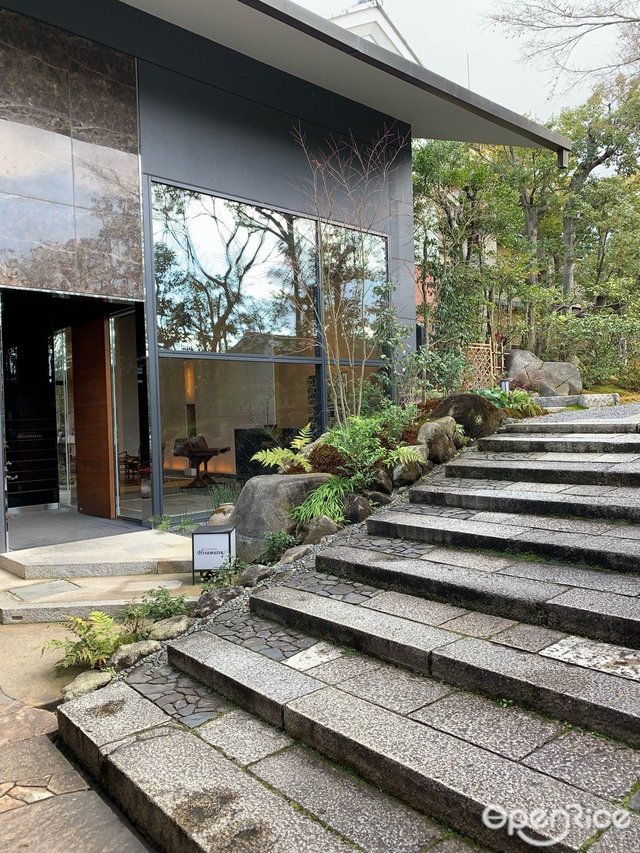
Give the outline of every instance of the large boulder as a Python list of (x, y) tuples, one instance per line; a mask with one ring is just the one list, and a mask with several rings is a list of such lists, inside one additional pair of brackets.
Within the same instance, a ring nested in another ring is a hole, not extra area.
[(536, 390), (543, 396), (569, 396), (580, 394), (582, 390), (582, 381), (579, 367), (570, 362), (544, 362), (532, 353), (525, 350), (513, 350), (505, 359), (508, 377), (515, 383), (532, 390)]
[(71, 682), (61, 689), (64, 703), (78, 698), (88, 693), (103, 687), (110, 683), (113, 677), (113, 673), (108, 671), (98, 671), (90, 670), (80, 674)]
[(416, 461), (411, 461), (394, 466), (392, 478), (395, 487), (399, 487), (411, 485), (417, 481), (423, 474), (423, 469), (421, 464)]
[(316, 473), (312, 474), (278, 475), (261, 475), (250, 479), (244, 486), (229, 520), (236, 528), (237, 557), (248, 562), (256, 561), (264, 551), (267, 545), (266, 533), (282, 531), (293, 532), (295, 523), (291, 516), (291, 510), (302, 503), (310, 492), (329, 479), (329, 474)]
[(569, 396), (582, 393), (582, 380), (579, 368), (570, 362), (544, 362), (538, 373), (537, 389), (542, 396)]
[(194, 623), (194, 619), (186, 615), (177, 615), (159, 621), (154, 623), (147, 639), (159, 641), (165, 641), (177, 638), (191, 628)]
[(318, 544), (325, 537), (336, 533), (342, 528), (332, 520), (326, 516), (320, 516), (303, 525), (300, 525), (297, 532), (303, 544)]
[(372, 514), (373, 510), (370, 503), (364, 496), (353, 493), (348, 493), (344, 499), (344, 506), (343, 511), (346, 522), (355, 524), (363, 521)]
[(478, 394), (468, 393), (457, 393), (443, 399), (432, 413), (432, 419), (451, 417), (464, 428), (465, 434), (473, 439), (491, 435), (496, 432), (502, 421), (502, 414), (496, 406), (484, 397)]
[(457, 424), (453, 417), (444, 417), (437, 420), (427, 422), (421, 426), (418, 435), (418, 439), (426, 449), (427, 457), (432, 463), (441, 464), (448, 462), (456, 455), (455, 437)]
[(257, 564), (246, 567), (238, 576), (236, 580), (237, 585), (244, 587), (252, 587), (272, 576), (274, 572), (274, 568), (270, 566), (266, 566), (262, 564)]
[(109, 666), (117, 671), (127, 669), (133, 666), (145, 657), (159, 651), (163, 648), (159, 642), (151, 640), (143, 640), (134, 643), (122, 645), (114, 651), (108, 662)]
[(510, 379), (533, 385), (537, 372), (542, 368), (543, 362), (534, 353), (524, 350), (516, 349), (505, 355), (505, 364), (507, 375)]

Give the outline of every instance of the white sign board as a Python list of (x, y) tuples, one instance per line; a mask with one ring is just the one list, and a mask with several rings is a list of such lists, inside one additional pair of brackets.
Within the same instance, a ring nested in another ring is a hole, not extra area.
[(205, 532), (198, 532), (193, 534), (193, 570), (200, 572), (214, 571), (221, 568), (225, 564), (236, 557), (236, 535), (235, 528), (217, 532), (211, 532), (211, 527)]

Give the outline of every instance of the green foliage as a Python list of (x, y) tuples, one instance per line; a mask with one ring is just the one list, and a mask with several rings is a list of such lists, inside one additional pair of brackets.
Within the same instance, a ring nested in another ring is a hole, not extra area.
[(200, 579), (201, 589), (201, 594), (215, 588), (220, 588), (229, 587), (235, 585), (238, 576), (248, 567), (248, 563), (237, 558), (231, 558), (217, 570), (201, 575)]
[(500, 409), (504, 411), (507, 416), (519, 418), (532, 417), (544, 414), (544, 410), (538, 405), (528, 392), (522, 389), (515, 389), (508, 392), (504, 392), (499, 388), (485, 389), (474, 392), (487, 399)]
[(410, 447), (405, 446), (401, 446), (393, 450), (387, 452), (384, 458), (384, 463), (386, 467), (394, 467), (398, 465), (405, 465), (414, 462), (420, 462), (422, 458), (419, 452)]
[(408, 429), (415, 421), (418, 415), (418, 406), (414, 403), (410, 403), (404, 406), (400, 406), (387, 399), (381, 407), (377, 415), (379, 422), (378, 432), (384, 442), (391, 447), (399, 445), (402, 441), (404, 435)]
[(292, 509), (291, 514), (295, 521), (303, 524), (321, 516), (325, 516), (337, 523), (344, 523), (344, 499), (348, 492), (352, 491), (354, 487), (353, 480), (335, 475), (310, 493), (302, 504)]
[(265, 550), (257, 561), (266, 565), (273, 565), (279, 561), (282, 556), (288, 549), (293, 547), (299, 543), (295, 536), (283, 530), (281, 531), (270, 532), (266, 534), (267, 545)]
[(242, 489), (242, 485), (235, 481), (230, 481), (223, 483), (217, 483), (209, 489), (209, 494), (212, 512), (223, 504), (235, 504), (239, 497)]
[(151, 522), (153, 529), (164, 531), (169, 531), (171, 528), (171, 521), (169, 516), (156, 514), (149, 517), (149, 521)]
[(460, 387), (462, 376), (467, 366), (467, 362), (464, 356), (453, 351), (438, 352), (422, 346), (415, 352), (407, 354), (401, 363), (401, 369), (398, 376), (399, 393), (404, 400), (416, 402), (424, 402), (431, 393), (438, 391), (448, 394)]
[(172, 596), (169, 590), (161, 587), (147, 591), (139, 602), (134, 601), (127, 604), (123, 612), (123, 624), (128, 643), (145, 637), (149, 632), (150, 623), (180, 615), (184, 615), (189, 611), (185, 595)]
[(259, 451), (252, 456), (252, 460), (258, 461), (265, 467), (275, 467), (280, 474), (291, 468), (299, 468), (308, 473), (312, 470), (311, 463), (299, 452), (310, 443), (313, 436), (311, 424), (307, 424), (291, 442), (289, 448), (274, 447)]
[(93, 611), (87, 619), (76, 617), (71, 617), (64, 623), (64, 627), (77, 637), (77, 640), (67, 639), (63, 640), (53, 639), (44, 644), (42, 652), (63, 649), (64, 657), (54, 665), (56, 672), (60, 672), (69, 667), (87, 663), (91, 669), (104, 669), (107, 661), (111, 655), (126, 639), (114, 619), (101, 611)]
[(175, 527), (177, 531), (186, 533), (191, 532), (196, 529), (199, 525), (191, 517), (187, 516), (182, 516)]
[(323, 473), (338, 474), (344, 470), (344, 466), (345, 460), (343, 455), (335, 448), (330, 445), (323, 442), (316, 445), (308, 456), (309, 460), (313, 467), (313, 471)]
[(620, 375), (624, 373), (626, 356), (629, 351), (635, 358), (640, 352), (640, 317), (634, 313), (626, 316), (622, 316), (611, 311), (602, 311), (584, 316), (559, 315), (554, 318), (551, 325), (551, 339), (546, 356), (563, 360), (572, 356), (578, 359), (585, 387), (603, 384), (616, 384)]

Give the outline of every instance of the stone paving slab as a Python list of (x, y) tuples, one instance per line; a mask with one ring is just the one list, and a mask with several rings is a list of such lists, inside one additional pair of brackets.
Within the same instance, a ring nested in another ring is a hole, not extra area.
[(640, 819), (632, 819), (629, 825), (623, 829), (612, 827), (607, 830), (600, 839), (597, 840), (593, 846), (589, 848), (590, 853), (629, 853), (640, 850)]
[(2, 703), (0, 707), (0, 748), (4, 748), (7, 744), (19, 740), (36, 737), (40, 735), (53, 735), (57, 728), (55, 715), (47, 711), (23, 705), (11, 703)]
[[(285, 728), (290, 735), (315, 747), (332, 759), (345, 762), (375, 784), (400, 796), (404, 801), (445, 821), (461, 832), (506, 853), (529, 850), (529, 846), (503, 832), (489, 830), (482, 824), (481, 815), (487, 803), (498, 803), (508, 810), (523, 808), (528, 812), (532, 807), (556, 808), (558, 803), (581, 803), (586, 808), (605, 808), (605, 801), (563, 783), (558, 782), (493, 753), (329, 687), (291, 703), (285, 710)], [(573, 827), (562, 849), (577, 851), (589, 836), (589, 830)]]
[(82, 764), (96, 779), (100, 779), (102, 761), (109, 745), (123, 740), (141, 732), (171, 723), (171, 718), (161, 710), (123, 682), (116, 681), (101, 689), (59, 706), (57, 713), (59, 734)]
[[(562, 723), (545, 719), (513, 707), (504, 707), (486, 698), (465, 692), (449, 695), (411, 714), (411, 718), (421, 722), (513, 760), (519, 760), (548, 742), (562, 731)], [(537, 767), (541, 771), (546, 772), (544, 767)], [(571, 782), (570, 778), (563, 781)]]
[(604, 798), (619, 801), (640, 781), (640, 753), (609, 740), (580, 732), (569, 732), (561, 737), (537, 749), (523, 761), (526, 765)]
[(521, 482), (542, 482), (581, 485), (609, 485), (634, 487), (640, 484), (640, 463), (632, 463), (626, 466), (618, 466), (609, 462), (602, 463), (578, 461), (573, 462), (546, 461), (527, 458), (529, 454), (520, 454), (519, 458), (505, 459), (506, 455), (517, 456), (513, 454), (497, 454), (475, 452), (466, 454), (461, 458), (448, 463), (446, 470), (448, 476), (459, 478), (476, 478), (513, 480), (515, 469)]
[(269, 784), (300, 804), (304, 809), (336, 829), (368, 853), (421, 853), (443, 835), (443, 828), (398, 802), (390, 799), (375, 788), (331, 766), (309, 751), (298, 747), (263, 760), (252, 767), (252, 771)]
[(381, 662), (357, 653), (352, 653), (330, 662), (319, 665), (307, 671), (309, 675), (321, 681), (331, 685), (337, 685), (348, 679), (370, 672), (382, 666)]
[(540, 651), (543, 656), (565, 661), (572, 664), (590, 669), (610, 673), (614, 675), (640, 682), (640, 650), (632, 649), (594, 641), (585, 638), (569, 636)]
[(111, 536), (15, 551), (0, 555), (0, 567), (22, 578), (32, 579), (147, 574), (189, 571), (191, 564), (191, 543), (188, 538), (171, 533), (142, 529), (137, 529), (129, 532)]
[(516, 580), (506, 575), (425, 560), (401, 559), (390, 560), (383, 554), (365, 549), (345, 547), (331, 547), (317, 555), (317, 566), (329, 572), (355, 578), (366, 577), (381, 587), (400, 589), (407, 593), (432, 599), (467, 609), (505, 615), (527, 622), (545, 624), (547, 620), (546, 602), (568, 589), (558, 584), (524, 579)]
[(457, 634), (383, 613), (376, 612), (302, 591), (281, 587), (276, 587), (250, 596), (250, 609), (259, 615), (277, 619), (337, 642), (342, 643), (394, 663), (399, 663), (422, 672), (429, 672), (429, 655), (434, 648), (457, 640)]
[(543, 582), (554, 582), (569, 587), (575, 587), (635, 597), (640, 596), (640, 577), (618, 573), (584, 568), (568, 563), (560, 563), (556, 561), (549, 561), (539, 562), (527, 560), (511, 561), (507, 567), (498, 569), (498, 573), (515, 577), (520, 577)]
[(368, 519), (368, 530), (374, 534), (428, 542), (434, 544), (460, 545), (464, 547), (487, 548), (499, 550), (515, 550), (574, 561), (583, 561), (619, 571), (640, 572), (640, 541), (624, 540), (608, 532), (604, 536), (600, 531), (589, 534), (582, 527), (579, 533), (560, 532), (513, 523), (473, 519), (463, 521), (447, 518), (421, 516), (413, 506), (381, 511)]
[(466, 609), (435, 601), (392, 591), (381, 592), (363, 605), (366, 608), (430, 625), (437, 626), (468, 613)]
[(324, 687), (322, 683), (308, 675), (291, 668), (280, 666), (277, 662), (228, 641), (220, 639), (208, 631), (203, 631), (168, 644), (169, 662), (231, 700), (276, 726), (282, 726), (282, 706), (294, 698)]
[(292, 745), (294, 741), (280, 730), (271, 726), (242, 710), (234, 710), (201, 727), (198, 733), (206, 742), (222, 750), (227, 756), (236, 760), (243, 765), (251, 764)]
[(502, 433), (477, 440), (480, 451), (500, 451), (523, 452), (536, 451), (566, 453), (578, 452), (588, 454), (594, 454), (618, 452), (638, 455), (640, 451), (640, 435), (631, 433), (621, 433), (597, 434), (576, 432), (571, 434), (561, 433), (522, 433), (518, 434)]
[(635, 746), (640, 746), (640, 683), (591, 669), (587, 670), (562, 661), (492, 643), (485, 640), (466, 638), (432, 652), (432, 674), (452, 684), (499, 699), (506, 697), (544, 714), (605, 733)]
[(609, 417), (595, 417), (593, 412), (580, 413), (587, 416), (582, 418), (573, 417), (576, 413), (563, 412), (561, 418), (556, 415), (546, 416), (540, 419), (526, 419), (520, 422), (507, 424), (501, 428), (501, 434), (565, 434), (569, 433), (594, 434), (626, 434), (640, 432), (640, 417), (620, 415), (620, 408), (616, 411), (610, 410), (606, 413)]
[[(559, 627), (566, 631), (584, 635), (591, 634), (594, 638), (614, 643), (623, 640), (626, 645), (640, 649), (640, 601), (636, 598), (606, 592), (578, 589), (571, 589), (548, 601), (549, 627)], [(591, 630), (594, 625), (594, 613), (598, 614), (597, 629), (595, 633)]]
[[(410, 490), (410, 502), (421, 505), (432, 504), (460, 507), (469, 510), (486, 510), (516, 513), (581, 516), (604, 519), (616, 519), (636, 522), (640, 521), (640, 496), (637, 489), (614, 489), (610, 486), (609, 491), (622, 492), (626, 494), (602, 495), (594, 502), (593, 495), (572, 493), (571, 487), (582, 491), (596, 487), (572, 487), (567, 484), (536, 484), (534, 491), (534, 485), (521, 483), (504, 485), (496, 480), (493, 488), (475, 488), (472, 480), (458, 480), (455, 485), (440, 484), (426, 485)], [(537, 487), (550, 485), (556, 486), (555, 492), (542, 491)]]
[(443, 624), (446, 629), (470, 636), (484, 638), (488, 638), (508, 628), (512, 628), (519, 623), (499, 616), (475, 612), (471, 612), (465, 615), (457, 617)]
[(286, 665), (303, 672), (331, 661), (340, 658), (344, 653), (340, 648), (329, 643), (319, 642), (313, 646), (300, 652), (284, 661)]
[(384, 665), (372, 671), (340, 682), (339, 689), (400, 714), (406, 715), (451, 693), (453, 689), (449, 685), (430, 679), (418, 676)]
[(34, 803), (27, 808), (16, 810), (0, 815), (0, 853), (15, 853), (19, 850), (28, 849), (29, 853), (109, 853), (140, 853), (151, 850), (142, 840), (135, 836), (122, 820), (95, 791), (80, 791)]
[(512, 627), (493, 635), (491, 639), (494, 642), (531, 652), (538, 652), (547, 647), (556, 643), (560, 640), (565, 638), (566, 634), (540, 626), (519, 623)]
[(88, 785), (45, 735), (7, 743), (0, 751), (0, 814), (59, 795), (88, 789)]
[(107, 789), (127, 814), (164, 850), (228, 853), (245, 850), (266, 853), (352, 853), (352, 847), (320, 825), (302, 814), (256, 779), (250, 776), (193, 734), (173, 730), (162, 736), (125, 744), (109, 756), (106, 771)]

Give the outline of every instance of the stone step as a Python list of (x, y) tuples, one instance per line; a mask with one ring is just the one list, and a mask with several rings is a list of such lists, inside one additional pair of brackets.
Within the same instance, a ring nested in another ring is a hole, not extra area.
[(374, 656), (428, 674), (431, 651), (439, 646), (456, 641), (460, 635), (455, 633), (389, 614), (373, 610), (369, 610), (300, 590), (281, 586), (250, 597), (250, 609), (258, 615), (316, 635), (320, 634), (326, 639), (347, 645)]
[[(269, 617), (280, 623), (356, 648), (388, 662), (396, 663), (462, 688), (469, 689), (497, 699), (508, 697), (524, 706), (580, 726), (589, 727), (640, 747), (640, 682), (591, 669), (584, 669), (564, 661), (470, 637), (461, 637), (453, 632), (427, 626), (397, 617), (301, 591), (279, 587), (252, 595), (250, 599), (251, 610), (259, 615)], [(394, 645), (399, 641), (404, 645), (399, 655)], [(414, 646), (409, 645), (411, 635), (417, 639)], [(223, 665), (227, 673), (229, 665), (227, 661)]]
[(610, 419), (612, 420), (592, 420), (556, 421), (547, 419), (538, 421), (527, 420), (521, 422), (505, 424), (498, 432), (503, 433), (524, 433), (587, 434), (624, 434), (640, 432), (640, 420), (633, 420), (629, 421)]
[(576, 486), (568, 483), (548, 484), (537, 484), (487, 480), (458, 479), (452, 477), (440, 482), (431, 482), (411, 488), (409, 498), (411, 503), (479, 510), (493, 510), (512, 513), (525, 513), (622, 520), (640, 523), (640, 490), (628, 487)]
[[(502, 830), (488, 829), (481, 818), (489, 804), (505, 805), (509, 810), (519, 808), (529, 814), (533, 807), (553, 809), (560, 803), (577, 803), (588, 809), (609, 807), (608, 800), (558, 780), (538, 769), (499, 753), (500, 745), (495, 751), (442, 730), (437, 722), (430, 726), (428, 713), (422, 721), (422, 710), (410, 715), (386, 708), (384, 699), (370, 701), (350, 692), (352, 678), (330, 687), (320, 681), (319, 688), (295, 698), (281, 697), (280, 718), (287, 734), (359, 773), (365, 779), (423, 812), (445, 822), (494, 851), (529, 851), (529, 843)], [(232, 645), (205, 632), (173, 642), (170, 647), (170, 656), (179, 649), (181, 664), (191, 657), (190, 667), (208, 676), (210, 684), (233, 683), (233, 695), (241, 702), (246, 695), (250, 707), (255, 707), (256, 675), (261, 686), (277, 681), (286, 665), (272, 661), (249, 649), (233, 652), (224, 667), (224, 680), (220, 682), (215, 669), (225, 658), (224, 647)], [(551, 848), (556, 851), (578, 851), (590, 835), (590, 830), (572, 826), (568, 836)], [(538, 832), (528, 829), (536, 841), (549, 842), (552, 837), (539, 827)], [(500, 727), (494, 743), (508, 739), (507, 732)], [(221, 646), (222, 650), (212, 654), (208, 647)], [(492, 705), (498, 715), (507, 710)], [(522, 720), (522, 713), (510, 708)], [(392, 678), (383, 669), (383, 678)]]
[(481, 451), (506, 452), (549, 452), (598, 454), (603, 453), (607, 454), (616, 453), (636, 454), (640, 459), (640, 434), (613, 434), (599, 435), (578, 433), (566, 434), (551, 433), (547, 434), (523, 433), (515, 435), (506, 433), (478, 439), (478, 447)]
[[(640, 528), (635, 525), (613, 524), (604, 520), (600, 523), (591, 520), (557, 518), (509, 513), (444, 510), (437, 514), (439, 508), (409, 504), (378, 512), (369, 518), (366, 525), (369, 534), (434, 544), (455, 545), (468, 548), (491, 549), (506, 553), (526, 554), (565, 559), (619, 572), (640, 572)], [(446, 512), (457, 513), (455, 517), (448, 517)]]
[[(527, 562), (506, 566), (504, 558), (497, 558), (494, 571), (487, 570), (487, 557), (467, 552), (463, 566), (444, 562), (455, 557), (435, 552), (420, 559), (400, 559), (379, 551), (365, 548), (333, 547), (320, 552), (315, 559), (317, 570), (353, 580), (451, 605), (583, 636), (640, 649), (640, 580), (619, 575), (606, 576), (609, 582), (607, 589), (593, 589), (578, 585), (603, 580), (602, 573), (568, 567), (566, 577), (560, 574), (562, 567), (549, 566), (549, 576), (560, 578), (556, 581), (526, 577), (533, 565)], [(402, 613), (409, 618), (420, 619), (408, 607)], [(419, 613), (419, 601), (415, 598), (411, 606)], [(622, 593), (609, 591), (621, 588)]]
[[(269, 851), (273, 853), (352, 853), (354, 845), (328, 829), (253, 775), (240, 767), (207, 742), (205, 729), (194, 731), (177, 727), (166, 714), (121, 681), (61, 706), (58, 712), (60, 734), (67, 745), (141, 831), (156, 845), (155, 849), (169, 853), (237, 853), (241, 851)], [(103, 850), (121, 849), (104, 840)], [(38, 850), (51, 849), (45, 845)]]
[(526, 453), (495, 453), (476, 451), (471, 451), (447, 464), (445, 469), (447, 477), (464, 478), (475, 478), (513, 481), (515, 474), (520, 482), (565, 483), (581, 485), (640, 487), (640, 463), (607, 461), (597, 462), (580, 460), (580, 454), (576, 454), (575, 461), (568, 461), (556, 458), (537, 459)]

